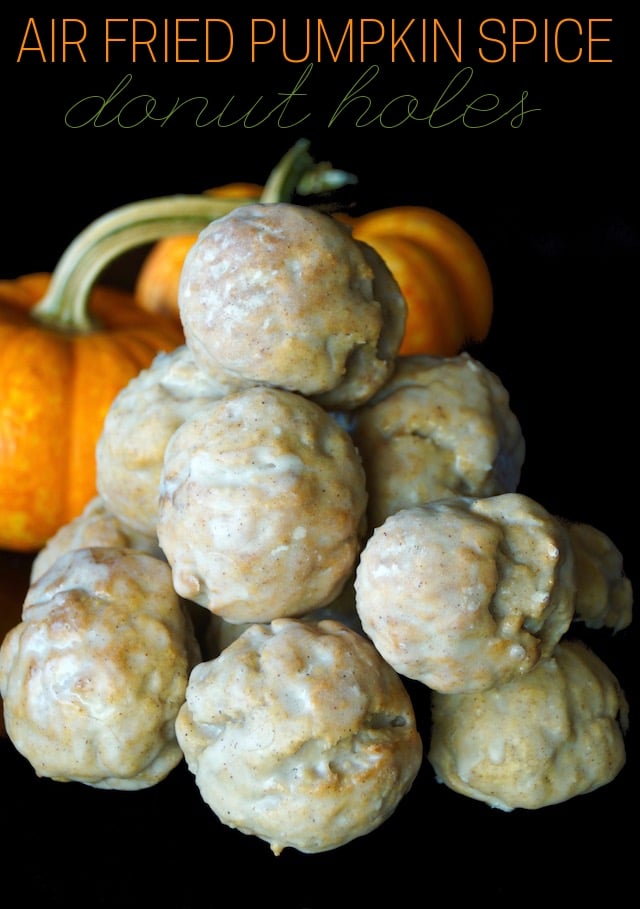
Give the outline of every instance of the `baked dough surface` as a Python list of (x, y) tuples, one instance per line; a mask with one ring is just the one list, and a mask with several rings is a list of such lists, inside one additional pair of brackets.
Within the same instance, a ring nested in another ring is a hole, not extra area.
[(172, 586), (168, 564), (144, 552), (102, 547), (72, 550), (61, 556), (29, 589), (23, 606), (22, 621), (6, 634), (0, 650), (0, 685), (7, 733), (18, 751), (29, 761), (37, 775), (64, 782), (80, 782), (96, 788), (127, 790), (147, 788), (162, 780), (183, 758), (173, 730), (176, 716), (184, 700), (189, 672), (201, 657), (190, 620)]
[(203, 373), (196, 365), (189, 349), (184, 344), (171, 352), (158, 354), (147, 369), (140, 371), (116, 396), (107, 413), (96, 448), (97, 490), (112, 513), (129, 529), (149, 537), (155, 537), (158, 514), (158, 491), (164, 451), (169, 438), (183, 421), (205, 404), (241, 387), (242, 383), (232, 377)]
[(625, 573), (622, 553), (610, 538), (601, 530), (583, 522), (566, 522), (573, 550), (576, 569), (576, 619), (584, 622), (587, 627), (594, 628), (605, 627), (617, 632), (629, 626), (632, 620), (633, 604), (633, 590), (630, 580)]
[(616, 678), (596, 654), (579, 642), (564, 639), (551, 656), (539, 662), (532, 671), (501, 686), (482, 692), (448, 695), (435, 692), (432, 696), (433, 719), (429, 758), (439, 780), (455, 791), (506, 811), (518, 808), (537, 809), (590, 792), (612, 781), (626, 763), (624, 735), (628, 727), (628, 704)]
[(167, 446), (161, 480), (158, 531), (158, 540), (173, 570), (174, 585), (177, 592), (230, 622), (267, 622), (276, 617), (302, 615), (334, 601), (352, 573), (366, 528), (366, 488), (363, 467), (349, 434), (322, 407), (300, 395), (280, 389), (254, 386), (204, 406), (177, 429)]
[(375, 829), (389, 817), (412, 784), (422, 763), (422, 743), (409, 697), (400, 679), (365, 638), (332, 619), (313, 624), (293, 619), (277, 619), (269, 625), (251, 625), (215, 659), (198, 665), (191, 674), (184, 705), (177, 716), (176, 734), (204, 800), (224, 824), (267, 841), (278, 856), (287, 846), (309, 854), (334, 849)]
[(382, 258), (371, 247), (353, 238), (349, 229), (341, 222), (312, 208), (286, 203), (244, 205), (207, 225), (186, 257), (179, 288), (179, 311), (187, 343), (202, 370), (225, 371), (241, 378), (298, 392), (327, 406), (353, 407), (370, 397), (391, 374), (404, 331), (407, 307), (399, 288)]
[(388, 516), (401, 508), (414, 506), (447, 496), (470, 496), (481, 497), (516, 491), (525, 454), (525, 444), (520, 424), (510, 407), (508, 393), (499, 378), (480, 362), (465, 352), (455, 357), (440, 358), (423, 355), (400, 356), (393, 375), (376, 395), (351, 415), (352, 432), (365, 466), (369, 495), (369, 524), (377, 527)]
[(155, 534), (151, 537), (138, 533), (127, 526), (111, 512), (102, 498), (98, 495), (88, 502), (81, 514), (58, 530), (36, 554), (31, 565), (30, 580), (31, 584), (49, 569), (61, 555), (71, 550), (99, 546), (136, 549), (164, 559), (159, 548)]
[(480, 690), (504, 683), (531, 670), (539, 660), (549, 656), (569, 626), (574, 614), (575, 583), (572, 552), (565, 527), (534, 500), (516, 492), (485, 498), (452, 497), (394, 513), (372, 533), (361, 554), (355, 579), (356, 607), (363, 627), (385, 659), (401, 674), (444, 693)]

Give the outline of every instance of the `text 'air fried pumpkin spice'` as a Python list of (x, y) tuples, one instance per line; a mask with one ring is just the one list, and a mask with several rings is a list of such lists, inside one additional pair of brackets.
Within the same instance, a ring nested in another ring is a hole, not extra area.
[[(74, 516), (59, 511), (44, 538), (32, 530), (29, 544), (38, 548), (21, 616), (0, 646), (0, 687), (9, 738), (39, 776), (110, 789), (148, 789), (184, 760), (204, 801), (223, 825), (265, 842), (275, 857), (289, 848), (311, 854), (336, 849), (379, 828), (412, 793), (417, 774), (429, 772), (452, 792), (506, 811), (540, 809), (611, 783), (624, 766), (629, 704), (613, 672), (577, 637), (585, 627), (599, 634), (623, 633), (632, 620), (632, 591), (616, 544), (595, 526), (565, 520), (519, 490), (526, 449), (522, 428), (500, 378), (462, 348), (487, 334), (494, 304), (486, 262), (469, 236), (441, 214), (411, 206), (354, 217), (299, 203), (316, 178), (348, 179), (309, 160), (305, 141), (296, 145), (265, 182), (191, 197), (152, 200), (115, 213), (88, 234), (102, 261), (119, 244), (155, 243), (138, 274), (138, 294), (174, 239), (182, 244), (164, 278), (179, 273), (170, 342), (152, 352), (111, 395), (91, 451), (97, 489), (79, 493)], [(174, 305), (159, 294), (136, 310), (136, 321)], [(27, 545), (25, 520), (14, 516), (6, 546)], [(416, 716), (409, 691), (424, 687), (432, 713)], [(411, 323), (420, 293), (430, 314), (424, 331)], [(12, 401), (38, 378), (32, 358), (30, 372), (11, 389)], [(23, 318), (12, 314), (7, 332)]]

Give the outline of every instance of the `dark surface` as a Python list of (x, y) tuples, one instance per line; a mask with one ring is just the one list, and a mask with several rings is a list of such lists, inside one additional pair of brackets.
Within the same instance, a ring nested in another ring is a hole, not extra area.
[[(1, 38), (5, 81), (5, 218), (8, 225), (0, 261), (2, 278), (51, 268), (76, 232), (105, 211), (142, 197), (200, 190), (232, 180), (263, 181), (276, 160), (301, 136), (311, 139), (314, 155), (359, 175), (355, 211), (408, 203), (433, 206), (457, 219), (474, 237), (488, 260), (495, 286), (495, 317), (489, 339), (471, 352), (498, 373), (509, 392), (528, 444), (521, 488), (558, 516), (589, 522), (608, 534), (624, 554), (626, 573), (638, 589), (636, 420), (638, 268), (640, 248), (635, 147), (631, 140), (634, 18), (607, 12), (614, 20), (613, 65), (562, 65), (531, 59), (518, 65), (475, 66), (476, 83), (506, 101), (525, 90), (541, 112), (517, 130), (504, 123), (488, 128), (357, 127), (351, 122), (329, 129), (321, 114), (363, 68), (355, 64), (315, 68), (307, 102), (316, 115), (298, 128), (284, 128), (271, 121), (257, 128), (197, 129), (189, 121), (164, 127), (68, 129), (60, 115), (79, 96), (105, 93), (127, 71), (160, 99), (197, 94), (275, 97), (294, 82), (295, 66), (240, 65), (220, 71), (201, 66), (16, 65), (15, 44), (27, 18), (12, 13)], [(223, 827), (204, 804), (184, 766), (151, 791), (111, 793), (39, 779), (6, 739), (0, 741), (0, 803), (3, 817), (5, 886), (16, 886), (20, 898), (54, 906), (171, 906), (180, 909), (219, 905), (228, 886), (240, 906), (262, 899), (297, 909), (365, 904), (388, 888), (397, 904), (416, 891), (427, 900), (493, 899), (499, 904), (592, 894), (628, 898), (636, 889), (633, 831), (637, 773), (637, 626), (614, 636), (605, 631), (582, 635), (619, 677), (632, 707), (626, 766), (613, 784), (553, 808), (504, 814), (436, 785), (428, 763), (391, 819), (374, 833), (324, 856), (305, 856), (288, 849), (276, 860), (264, 843)], [(384, 66), (374, 99), (410, 92), (433, 101), (450, 75), (447, 67)], [(15, 607), (24, 590), (29, 557), (3, 555), (0, 562), (2, 597)], [(420, 685), (409, 685), (428, 747), (428, 693)]]

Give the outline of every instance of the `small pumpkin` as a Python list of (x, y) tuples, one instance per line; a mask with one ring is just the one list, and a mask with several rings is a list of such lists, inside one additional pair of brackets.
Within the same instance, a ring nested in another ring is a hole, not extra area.
[(58, 329), (50, 318), (46, 325), (33, 316), (51, 284), (51, 274), (35, 273), (0, 282), (0, 548), (25, 552), (39, 549), (60, 526), (75, 517), (95, 494), (95, 447), (107, 409), (118, 391), (160, 351), (172, 349), (181, 342), (181, 335), (170, 321), (137, 310), (130, 292), (98, 286), (91, 292), (90, 305), (93, 318), (99, 321), (93, 329), (76, 331), (71, 321)]
[(487, 337), (493, 317), (493, 288), (490, 272), (484, 256), (475, 241), (461, 225), (443, 213), (428, 207), (407, 205), (377, 210), (350, 220), (354, 236), (372, 246), (382, 255), (404, 293), (408, 310), (405, 334), (400, 354), (426, 353), (446, 356), (455, 355), (470, 342), (480, 342)]

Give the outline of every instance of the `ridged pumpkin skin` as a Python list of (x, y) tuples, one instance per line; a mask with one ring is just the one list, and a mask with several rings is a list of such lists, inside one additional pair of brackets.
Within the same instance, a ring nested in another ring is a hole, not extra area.
[[(409, 265), (401, 275), (394, 274), (406, 296), (410, 297), (409, 310), (413, 309), (413, 325), (420, 325), (421, 321), (430, 322), (432, 308), (442, 313), (444, 302), (452, 320), (436, 349), (420, 348), (411, 336), (411, 329), (407, 326), (405, 347), (400, 353), (421, 352), (442, 355), (456, 354), (467, 341), (480, 342), (488, 335), (493, 315), (493, 286), (488, 266), (480, 249), (474, 240), (458, 223), (439, 211), (427, 207), (407, 205), (381, 209), (352, 219), (353, 235), (375, 248), (391, 241), (402, 240), (416, 246), (434, 269), (434, 260), (440, 267), (440, 273), (449, 277), (440, 287), (437, 302), (433, 297), (435, 280), (421, 284)], [(462, 327), (462, 340), (457, 350), (449, 349), (450, 339)]]
[(51, 275), (39, 273), (0, 282), (0, 548), (27, 552), (39, 549), (60, 527), (77, 516), (96, 493), (95, 448), (107, 410), (116, 395), (140, 369), (146, 368), (159, 351), (172, 349), (182, 342), (182, 335), (171, 321), (139, 311), (128, 292), (99, 286), (93, 287), (89, 307), (101, 327), (87, 333), (68, 333), (46, 327), (32, 319), (29, 312), (45, 294)]
[(443, 356), (453, 356), (460, 352), (467, 340), (465, 323), (453, 281), (448, 271), (436, 256), (410, 239), (392, 234), (364, 238), (354, 231), (354, 235), (376, 249), (388, 266), (402, 290), (407, 306), (407, 317), (404, 336), (398, 352), (402, 355), (428, 353)]

